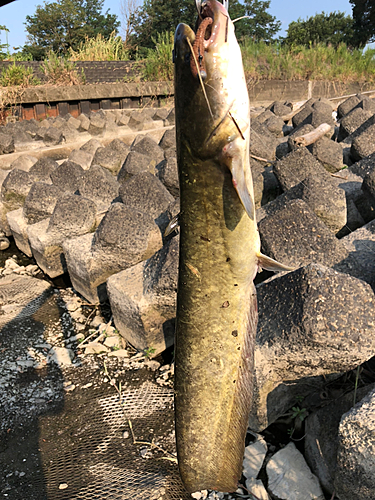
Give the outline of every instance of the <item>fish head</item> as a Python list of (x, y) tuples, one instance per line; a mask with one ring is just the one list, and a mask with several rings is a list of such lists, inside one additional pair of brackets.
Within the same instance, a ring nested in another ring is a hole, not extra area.
[(249, 102), (240, 49), (235, 35), (234, 26), (225, 7), (218, 0), (206, 0), (199, 4), (200, 11), (194, 30), (184, 24), (179, 24), (176, 30), (174, 46), (176, 126), (188, 141), (193, 152), (203, 158), (220, 153), (224, 147), (237, 138), (246, 136), (249, 131)]

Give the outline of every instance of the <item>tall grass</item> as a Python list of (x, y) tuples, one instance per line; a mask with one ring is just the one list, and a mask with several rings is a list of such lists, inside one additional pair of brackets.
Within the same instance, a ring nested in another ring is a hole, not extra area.
[(43, 62), (40, 67), (47, 79), (47, 84), (51, 85), (64, 86), (79, 85), (85, 83), (85, 77), (83, 72), (79, 73), (74, 62), (70, 61), (66, 58), (57, 56), (54, 52), (50, 52), (47, 57)]
[(358, 49), (349, 49), (345, 44), (341, 44), (336, 48), (322, 44), (313, 45), (308, 48), (301, 46), (289, 47), (278, 44), (267, 44), (263, 42), (257, 42), (247, 39), (241, 45), (244, 67), (246, 76), (254, 79), (321, 80), (329, 80), (347, 82), (351, 81), (364, 82), (375, 82), (375, 49), (368, 49), (364, 52)]
[(155, 49), (148, 49), (147, 57), (145, 62), (144, 75), (144, 79), (152, 81), (159, 81), (172, 80), (174, 72), (172, 57), (173, 44), (174, 36), (173, 32), (167, 31), (159, 35), (156, 41), (153, 37), (152, 39), (155, 44)]
[(0, 87), (6, 87), (19, 86), (24, 88), (41, 84), (40, 80), (34, 76), (33, 69), (29, 67), (21, 66), (17, 65), (14, 63), (3, 69), (0, 75)]
[(68, 58), (73, 61), (121, 61), (129, 59), (129, 54), (125, 47), (124, 43), (120, 36), (116, 36), (114, 31), (107, 40), (105, 39), (102, 34), (99, 33), (96, 38), (92, 38), (90, 39), (86, 37), (85, 41), (81, 43), (77, 51), (70, 48)]

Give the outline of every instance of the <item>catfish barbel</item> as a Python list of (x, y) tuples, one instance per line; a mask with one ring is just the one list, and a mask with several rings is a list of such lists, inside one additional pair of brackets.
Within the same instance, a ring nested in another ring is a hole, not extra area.
[(180, 252), (177, 303), (175, 358), (175, 407), (178, 462), (182, 481), (189, 492), (207, 489), (230, 492), (236, 490), (241, 473), (247, 426), (252, 399), (253, 356), (257, 319), (256, 293), (253, 281), (259, 267), (275, 270), (288, 269), (260, 253), (260, 240), (256, 224), (253, 189), (249, 158), (250, 111), (249, 100), (240, 51), (227, 10), (216, 0), (207, 0), (201, 3), (195, 32), (185, 24), (179, 24), (176, 30), (174, 48), (176, 133), (181, 205), (180, 223)]

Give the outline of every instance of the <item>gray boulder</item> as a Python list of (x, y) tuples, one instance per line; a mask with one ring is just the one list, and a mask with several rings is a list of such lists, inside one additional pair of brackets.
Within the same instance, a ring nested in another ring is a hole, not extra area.
[(250, 153), (255, 156), (269, 160), (274, 160), (276, 157), (276, 149), (278, 142), (276, 138), (268, 129), (264, 124), (254, 122), (251, 124), (250, 139)]
[(22, 155), (12, 162), (10, 166), (10, 170), (16, 169), (23, 170), (28, 172), (33, 165), (38, 161), (35, 157), (28, 155)]
[(312, 173), (317, 173), (323, 175), (327, 172), (326, 171), (321, 163), (304, 147), (299, 147), (274, 164), (274, 172), (283, 190), (286, 191), (300, 182)]
[(94, 155), (97, 149), (101, 147), (103, 147), (101, 142), (97, 139), (93, 138), (81, 146), (79, 150), (84, 151), (90, 154)]
[(30, 190), (33, 183), (32, 176), (27, 172), (15, 168), (14, 170), (10, 171), (3, 183), (1, 189), (1, 199), (6, 207), (7, 211), (14, 210), (22, 207), (25, 201), (25, 199)]
[(58, 199), (63, 196), (63, 191), (57, 186), (40, 182), (35, 182), (32, 186), (25, 200), (23, 208), (23, 214), (26, 219), (28, 224), (34, 224), (51, 216), (56, 205)]
[(118, 174), (117, 179), (121, 184), (131, 178), (132, 176), (142, 172), (148, 172), (154, 174), (156, 165), (156, 161), (152, 157), (147, 154), (144, 154), (137, 151), (130, 151)]
[(374, 153), (375, 151), (375, 122), (366, 128), (361, 134), (354, 138), (351, 148), (350, 152), (352, 157), (354, 161), (358, 161)]
[(315, 262), (328, 266), (337, 265), (348, 257), (348, 252), (342, 243), (334, 237), (332, 233), (322, 221), (317, 217), (303, 200), (297, 199), (286, 202), (282, 208), (273, 214), (261, 220), (258, 225), (263, 251), (271, 257), (284, 264), (295, 267)]
[(263, 122), (264, 124), (271, 133), (277, 137), (283, 137), (283, 133), (284, 121), (279, 117), (274, 115), (268, 118)]
[(90, 153), (90, 152), (79, 149), (77, 150), (73, 150), (70, 154), (67, 160), (77, 164), (85, 170), (88, 170), (91, 166), (94, 155), (94, 154)]
[[(255, 370), (254, 403), (250, 418), (250, 428), (256, 431), (262, 430), (293, 406), (298, 397), (305, 397), (335, 378), (341, 373), (352, 369), (373, 356), (375, 346), (374, 327), (375, 311), (373, 307), (374, 295), (370, 286), (360, 280), (314, 263), (282, 276), (273, 278), (257, 286), (259, 314), (255, 354)], [(356, 321), (352, 322), (355, 314)]]
[(364, 178), (366, 174), (370, 172), (373, 169), (375, 169), (375, 152), (358, 161), (349, 167), (349, 171), (363, 178)]
[(42, 157), (29, 169), (29, 173), (32, 177), (35, 182), (44, 182), (51, 183), (51, 173), (55, 171), (58, 167), (58, 163), (50, 158), (46, 157)]
[(178, 243), (178, 236), (169, 241), (166, 245), (147, 260), (110, 277), (107, 282), (108, 295), (115, 324), (121, 336), (134, 347), (140, 350), (148, 348), (153, 348), (153, 356), (156, 356), (174, 343), (174, 337), (179, 248)]
[(31, 249), (34, 257), (38, 265), (46, 274), (52, 278), (59, 276), (67, 271), (65, 257), (62, 246), (65, 240), (94, 231), (96, 226), (96, 205), (91, 201), (77, 195), (66, 194), (57, 201), (56, 205), (51, 218), (43, 220), (41, 222), (28, 226), (27, 233)]
[(95, 135), (95, 136), (103, 134), (104, 131), (106, 126), (106, 121), (104, 117), (98, 112), (96, 113), (91, 113), (90, 116), (90, 124), (88, 130), (88, 131), (91, 135)]
[(289, 114), (292, 110), (291, 106), (284, 102), (279, 101), (275, 101), (266, 109), (269, 109), (272, 113), (278, 117), (282, 117)]
[(292, 121), (294, 127), (296, 128), (302, 125), (309, 124), (311, 124), (312, 107), (306, 103), (300, 110), (298, 113), (293, 116)]
[(374, 258), (375, 246), (375, 221), (371, 221), (365, 225), (351, 232), (346, 236), (341, 239), (341, 241), (349, 253), (347, 260), (350, 264), (350, 268), (347, 272), (354, 276), (359, 278), (368, 283), (375, 289), (375, 262)]
[(88, 131), (90, 126), (90, 120), (86, 114), (82, 113), (78, 116), (78, 120), (80, 121), (80, 126), (79, 131)]
[(54, 185), (65, 191), (73, 194), (79, 190), (83, 183), (85, 172), (82, 167), (77, 164), (67, 160), (55, 169), (50, 175), (52, 181)]
[(172, 195), (175, 198), (179, 196), (179, 182), (177, 162), (176, 158), (172, 157), (165, 160), (158, 165), (157, 176), (164, 185)]
[(347, 413), (343, 415), (339, 427), (339, 444), (337, 458), (337, 465), (334, 484), (336, 492), (340, 499), (351, 500), (369, 500), (375, 498), (375, 460), (374, 445), (375, 423), (375, 388)]
[(328, 172), (334, 173), (344, 168), (343, 157), (343, 150), (341, 145), (327, 138), (328, 137), (324, 137), (312, 144), (309, 149), (313, 155), (324, 167)]
[(59, 131), (63, 134), (63, 138), (66, 143), (69, 143), (78, 141), (80, 137), (80, 135), (77, 129), (73, 127), (71, 127), (66, 121), (60, 129), (59, 127)]
[(165, 126), (175, 125), (175, 109), (173, 106), (172, 108), (167, 116), (166, 120), (165, 121)]
[(261, 124), (262, 124), (268, 119), (271, 117), (273, 117), (276, 115), (269, 109), (267, 109), (261, 113), (252, 120), (252, 123), (256, 122), (255, 121)]
[(360, 100), (357, 96), (351, 96), (338, 106), (337, 110), (337, 114), (338, 118), (339, 119), (343, 118), (346, 115), (352, 110), (359, 104)]
[(146, 116), (137, 112), (133, 112), (130, 116), (127, 125), (128, 125), (130, 129), (134, 130), (139, 131), (143, 130), (143, 125), (146, 118)]
[(165, 131), (159, 143), (159, 145), (163, 150), (171, 148), (176, 147), (176, 133), (174, 128)]
[(347, 137), (352, 134), (374, 114), (364, 110), (360, 108), (355, 108), (340, 120), (340, 124), (337, 141), (339, 142), (343, 140)]
[[(324, 489), (332, 496), (335, 489), (334, 484), (334, 479), (337, 462), (338, 440), (338, 432), (340, 421), (344, 413), (348, 412), (353, 407), (354, 391), (344, 394), (339, 390), (335, 395), (335, 391), (327, 389), (324, 394), (327, 396), (326, 402), (321, 400), (321, 404), (325, 403), (328, 405), (313, 412), (305, 421), (305, 456), (308, 464), (314, 473), (319, 479)], [(374, 387), (374, 383), (373, 385), (358, 388), (356, 394), (356, 401), (358, 401), (368, 394)]]
[(366, 193), (371, 200), (371, 204), (375, 206), (375, 168), (371, 170), (364, 176), (362, 187), (362, 190)]
[(265, 164), (250, 157), (250, 163), (253, 180), (255, 205), (257, 209), (262, 205), (266, 204), (277, 197), (281, 192), (280, 186), (273, 172), (273, 168), (270, 166), (265, 166)]
[(169, 221), (164, 215), (170, 203), (174, 201), (173, 197), (159, 179), (148, 172), (141, 172), (120, 185), (119, 194), (125, 206), (132, 209), (143, 212), (153, 218), (157, 223), (164, 230)]
[(92, 232), (95, 230), (96, 222), (96, 206), (94, 202), (81, 196), (70, 194), (66, 194), (58, 199), (48, 225), (48, 233), (56, 233), (67, 238), (73, 237)]
[(64, 136), (60, 128), (56, 128), (56, 126), (54, 126), (49, 128), (44, 132), (43, 136), (43, 140), (46, 146), (52, 146), (57, 145), (63, 142)]
[(32, 250), (30, 246), (27, 230), (31, 224), (35, 224), (51, 216), (59, 197), (63, 195), (62, 191), (54, 185), (36, 182), (32, 186), (26, 198), (23, 208), (11, 211), (7, 213), (7, 217), (8, 223), (16, 244), (20, 251), (21, 251), (31, 258), (32, 254)]
[(0, 133), (0, 155), (9, 154), (9, 153), (13, 153), (15, 150), (14, 140), (13, 137), (9, 134)]
[(360, 101), (357, 106), (357, 107), (362, 109), (366, 111), (371, 111), (374, 115), (375, 111), (375, 102), (374, 98), (369, 98), (367, 95), (363, 94), (359, 96), (360, 100)]
[(114, 174), (117, 174), (121, 168), (124, 162), (128, 152), (121, 152), (108, 146), (106, 147), (102, 147), (97, 149), (92, 162), (94, 165), (98, 165), (108, 170)]
[(147, 135), (132, 143), (131, 150), (147, 155), (153, 159), (157, 164), (164, 160), (164, 154), (163, 150), (154, 139)]
[(296, 199), (302, 199), (308, 204), (310, 209), (321, 219), (330, 230), (336, 233), (347, 223), (347, 205), (345, 191), (338, 186), (327, 173), (323, 174), (314, 172), (301, 182), (271, 202), (264, 206), (261, 210), (257, 212), (257, 220), (260, 221), (265, 217), (276, 213), (291, 200)]
[(79, 188), (79, 192), (82, 196), (95, 202), (98, 211), (101, 212), (108, 210), (111, 203), (118, 197), (119, 189), (119, 185), (115, 177), (107, 170), (97, 165), (93, 165), (85, 174), (81, 187)]
[(117, 121), (117, 126), (122, 127), (128, 126), (130, 118), (129, 115), (122, 113), (119, 117)]
[(93, 304), (107, 299), (106, 285), (105, 283), (108, 277), (140, 262), (147, 259), (162, 247), (162, 238), (160, 230), (150, 215), (132, 209), (120, 203), (114, 203), (100, 223), (94, 235), (85, 235), (79, 238), (75, 238), (64, 242), (63, 246), (70, 277), (74, 288)]

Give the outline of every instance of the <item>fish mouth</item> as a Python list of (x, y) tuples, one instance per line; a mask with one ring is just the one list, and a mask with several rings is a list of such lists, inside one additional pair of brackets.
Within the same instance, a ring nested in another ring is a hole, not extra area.
[(204, 81), (207, 77), (206, 62), (206, 55), (212, 48), (227, 42), (229, 17), (228, 13), (222, 4), (216, 0), (206, 0), (201, 4), (196, 25), (195, 39), (190, 58), (190, 67), (193, 76)]

